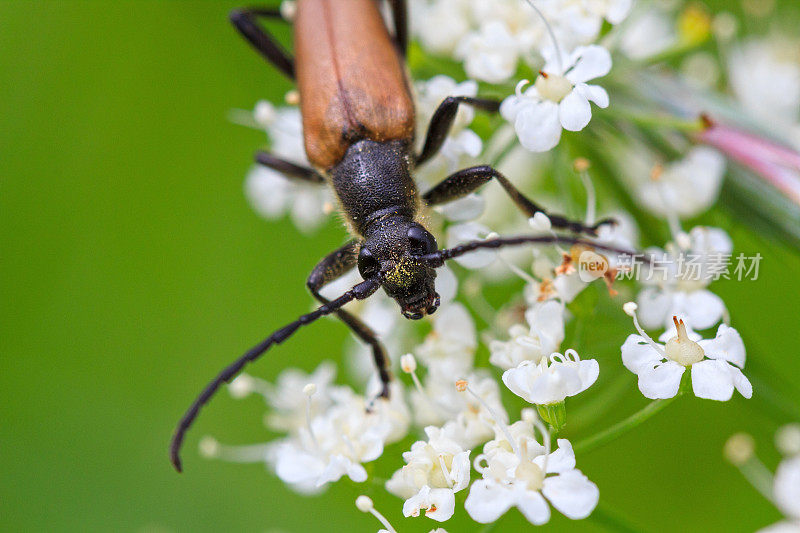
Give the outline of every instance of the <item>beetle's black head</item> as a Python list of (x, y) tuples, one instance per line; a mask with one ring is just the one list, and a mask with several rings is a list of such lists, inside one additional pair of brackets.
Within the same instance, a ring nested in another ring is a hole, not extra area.
[(415, 260), (414, 256), (428, 254), (438, 250), (435, 238), (421, 225), (404, 217), (397, 216), (382, 219), (372, 224), (366, 234), (358, 259), (358, 268), (365, 280), (379, 272), (385, 272), (382, 286), (386, 293), (397, 301), (405, 317), (411, 319), (419, 319), (426, 315), (435, 312), (441, 300), (435, 290), (434, 280), (436, 276), (435, 270), (427, 265)]

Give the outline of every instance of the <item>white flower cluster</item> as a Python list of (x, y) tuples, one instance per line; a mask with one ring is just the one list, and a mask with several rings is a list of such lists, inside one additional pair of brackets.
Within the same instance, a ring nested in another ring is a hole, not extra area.
[(470, 78), (495, 84), (504, 83), (513, 77), (521, 60), (537, 68), (540, 76), (523, 94), (522, 87), (530, 82), (524, 80), (519, 83), (515, 93), (506, 99), (501, 110), (503, 117), (513, 124), (522, 145), (533, 152), (545, 152), (558, 144), (562, 130), (580, 131), (589, 123), (591, 116), (590, 101), (601, 107), (609, 106), (609, 97), (603, 88), (585, 83), (608, 74), (611, 68), (611, 56), (604, 47), (592, 44), (598, 38), (604, 19), (612, 24), (620, 24), (631, 8), (632, 0), (551, 0), (545, 1), (501, 0), (490, 2), (479, 0), (419, 0), (413, 7), (414, 23), (412, 27), (424, 47), (435, 54), (448, 55), (463, 62), (464, 69)]
[(239, 462), (265, 462), (272, 467), (279, 478), (300, 493), (314, 493), (345, 475), (357, 483), (367, 480), (367, 473), (362, 463), (373, 461), (383, 454), (384, 445), (401, 439), (406, 435), (410, 421), (410, 415), (403, 398), (402, 389), (398, 383), (392, 387), (392, 401), (378, 399), (371, 403), (348, 387), (331, 384), (335, 374), (332, 364), (323, 363), (310, 375), (295, 369), (288, 369), (280, 375), (276, 387), (246, 374), (239, 375), (229, 386), (231, 394), (238, 399), (253, 393), (261, 394), (273, 411), (265, 421), (272, 429), (289, 432), (286, 437), (261, 446), (233, 447), (206, 444), (204, 450), (207, 455)]
[(468, 77), (492, 83), (506, 82), (515, 74), (519, 60), (533, 62), (537, 60), (536, 54), (553, 43), (553, 37), (567, 50), (594, 42), (600, 33), (604, 20), (617, 25), (627, 16), (633, 0), (547, 0), (530, 3), (523, 0), (498, 0), (490, 2), (479, 0), (417, 0), (411, 4), (412, 28), (423, 47), (435, 54), (452, 56), (464, 62)]
[[(638, 114), (645, 98), (620, 90), (620, 110), (597, 111), (593, 131), (574, 136), (590, 123), (594, 106), (603, 109), (611, 105), (608, 91), (593, 81), (607, 76), (609, 92), (635, 78), (630, 69), (693, 42), (685, 35), (696, 15), (700, 25), (711, 23), (695, 13), (678, 29), (667, 5), (643, 6), (624, 22), (632, 0), (414, 0), (410, 8), (413, 32), (425, 53), (449, 57), (448, 65), (467, 74), (463, 82), (442, 74), (412, 83), (417, 113), (416, 150), (420, 150), (430, 118), (447, 96), (477, 97), (487, 82), (505, 96), (499, 110), (505, 123), (489, 135), (472, 107), (461, 105), (440, 153), (414, 171), (422, 191), (463, 167), (491, 162), (513, 181), (542, 177), (532, 199), (561, 213), (581, 213), (582, 224), (592, 227), (604, 213), (615, 220), (580, 238), (537, 249), (483, 250), (456, 258), (457, 267), (437, 269), (441, 307), (427, 322), (431, 329), (421, 341), (415, 326), (399, 317), (395, 303), (382, 293), (347, 307), (375, 331), (392, 356), (395, 375), (390, 400), (377, 399), (375, 375), (363, 396), (334, 382), (333, 365), (323, 364), (311, 374), (287, 369), (274, 386), (245, 374), (230, 384), (233, 396), (261, 393), (270, 408), (266, 425), (287, 435), (264, 446), (236, 448), (205, 440), (204, 453), (236, 461), (265, 461), (289, 487), (312, 493), (345, 476), (358, 483), (368, 480), (366, 465), (384, 455), (385, 445), (405, 440), (401, 457), (392, 457), (390, 479), (372, 479), (398, 498), (396, 512), (444, 523), (459, 511), (457, 501), (464, 498), (464, 511), (477, 523), (492, 523), (514, 507), (532, 524), (548, 523), (552, 508), (572, 519), (587, 518), (599, 503), (599, 488), (578, 469), (571, 441), (562, 438), (570, 402), (590, 401), (601, 374), (621, 373), (649, 399), (667, 400), (689, 392), (700, 398), (721, 401), (751, 397), (754, 389), (744, 373), (746, 350), (725, 303), (712, 286), (735, 246), (723, 229), (690, 224), (716, 204), (727, 168), (724, 147), (702, 146), (695, 122)], [(792, 130), (800, 112), (800, 61), (774, 42), (758, 40), (728, 48), (731, 92), (746, 108)], [(527, 221), (511, 208), (507, 193), (496, 185), (421, 215), (447, 246), (507, 234), (563, 235), (554, 219), (540, 212)], [(330, 208), (328, 189), (286, 180), (272, 170), (256, 167), (247, 178), (246, 190), (256, 210), (270, 218), (287, 212), (304, 232), (319, 225)], [(259, 103), (252, 118), (268, 135), (275, 154), (305, 165), (298, 110)], [(590, 287), (617, 299), (614, 315), (627, 322), (619, 307), (633, 319), (635, 334), (622, 329), (613, 341), (613, 358), (602, 358), (604, 347), (576, 334), (594, 319), (580, 315), (596, 296)], [(798, 444), (776, 471), (772, 497), (791, 527), (800, 524)], [(663, 247), (644, 249), (635, 265), (625, 261), (626, 251), (638, 253), (640, 236), (633, 214), (648, 222), (647, 239), (661, 231), (671, 236)], [(515, 276), (525, 285), (496, 309), (483, 287)], [(614, 185), (599, 182), (594, 190), (587, 160), (575, 155), (599, 154), (607, 181), (617, 180), (629, 197), (616, 198)], [(778, 174), (788, 182), (800, 175), (800, 160), (757, 144), (765, 161), (797, 166), (795, 175)], [(333, 299), (361, 279), (356, 271), (327, 286), (322, 294)], [(351, 349), (357, 378), (373, 367), (368, 349)], [(395, 531), (369, 498), (360, 496), (357, 509), (375, 516), (388, 532)], [(503, 402), (527, 402), (518, 417)], [(604, 270), (590, 275), (583, 268), (588, 258)], [(612, 71), (612, 54), (627, 56)], [(572, 195), (572, 177), (584, 191)], [(586, 441), (575, 441), (580, 455)], [(649, 121), (658, 123), (643, 135)], [(667, 402), (650, 402), (651, 410)], [(723, 20), (714, 23), (725, 33)]]

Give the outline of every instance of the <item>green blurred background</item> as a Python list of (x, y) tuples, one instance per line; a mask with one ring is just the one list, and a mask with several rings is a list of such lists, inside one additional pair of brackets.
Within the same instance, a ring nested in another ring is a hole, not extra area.
[[(0, 215), (2, 226), (0, 357), (0, 466), (0, 529), (7, 531), (238, 531), (376, 530), (377, 521), (354, 510), (353, 499), (366, 488), (345, 481), (315, 499), (295, 496), (260, 465), (241, 466), (201, 460), (195, 451), (198, 437), (209, 432), (228, 442), (256, 442), (267, 438), (259, 423), (264, 405), (255, 399), (235, 403), (224, 393), (207, 409), (188, 439), (185, 474), (177, 475), (167, 462), (167, 443), (176, 420), (203, 383), (241, 350), (310, 305), (303, 280), (315, 261), (344, 238), (336, 220), (312, 236), (302, 236), (286, 221), (264, 222), (249, 209), (242, 192), (243, 177), (264, 135), (230, 124), (225, 118), (229, 108), (249, 108), (261, 97), (278, 103), (289, 86), (237, 36), (225, 17), (236, 2), (186, 1), (2, 1), (0, 5)], [(729, 434), (744, 429), (756, 435), (760, 454), (771, 467), (778, 461), (771, 442), (773, 431), (800, 401), (800, 336), (797, 325), (800, 255), (763, 230), (752, 230), (738, 213), (719, 208), (711, 220), (731, 230), (738, 251), (763, 253), (760, 281), (717, 284), (748, 347), (748, 372), (756, 387), (755, 398), (721, 404), (685, 398), (640, 429), (609, 446), (579, 457), (579, 467), (600, 486), (603, 512), (596, 519), (573, 524), (557, 515), (545, 529), (599, 530), (604, 516), (617, 513), (647, 531), (749, 531), (778, 520), (779, 514), (722, 459), (721, 448)], [(347, 333), (339, 324), (327, 320), (259, 363), (254, 373), (270, 379), (286, 364), (312, 369), (323, 358), (337, 358)], [(438, 525), (430, 520), (401, 520), (401, 501), (370, 488), (378, 506), (401, 531), (426, 531)], [(622, 396), (615, 400), (606, 423), (614, 422), (644, 404), (632, 374)], [(501, 523), (500, 531), (530, 526), (514, 510)], [(789, 406), (782, 410), (768, 407), (762, 398), (774, 392)], [(476, 525), (463, 517), (445, 525), (451, 532)]]

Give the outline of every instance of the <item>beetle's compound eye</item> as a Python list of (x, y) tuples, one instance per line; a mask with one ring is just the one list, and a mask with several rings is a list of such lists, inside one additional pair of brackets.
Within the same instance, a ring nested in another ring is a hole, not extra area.
[(358, 261), (358, 268), (361, 275), (365, 280), (374, 276), (379, 273), (380, 265), (377, 260), (367, 248), (362, 248), (359, 254)]
[(410, 252), (412, 256), (416, 256), (428, 254), (435, 252), (438, 248), (436, 240), (429, 232), (419, 225), (412, 225), (409, 229), (407, 234), (410, 246)]

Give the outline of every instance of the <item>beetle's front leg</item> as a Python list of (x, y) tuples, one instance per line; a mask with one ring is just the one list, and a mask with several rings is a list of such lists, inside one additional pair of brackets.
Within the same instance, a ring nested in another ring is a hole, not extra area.
[[(352, 240), (340, 248), (330, 253), (315, 266), (307, 280), (307, 286), (316, 299), (325, 304), (330, 301), (318, 292), (327, 284), (339, 278), (356, 266), (360, 242)], [(388, 398), (391, 376), (388, 366), (387, 352), (372, 329), (355, 316), (347, 311), (341, 309), (336, 312), (339, 319), (347, 325), (357, 337), (370, 346), (382, 386), (380, 397)]]
[(560, 215), (549, 214), (541, 207), (531, 201), (524, 195), (502, 174), (494, 168), (485, 165), (468, 168), (458, 171), (446, 178), (423, 195), (423, 200), (431, 206), (444, 204), (461, 198), (473, 192), (492, 179), (498, 181), (517, 207), (529, 218), (538, 213), (542, 213), (548, 216), (553, 227), (580, 233), (596, 235), (598, 227), (603, 224), (614, 223), (613, 219), (605, 219), (591, 226), (587, 226), (578, 221), (574, 221)]
[(407, 4), (407, 0), (388, 0), (389, 5), (392, 15), (394, 30), (394, 40), (399, 51), (404, 58), (407, 54), (408, 40), (408, 23), (407, 19), (408, 15)]
[(459, 96), (449, 96), (441, 103), (434, 113), (429, 124), (423, 149), (416, 159), (417, 164), (423, 163), (438, 153), (452, 127), (460, 104), (467, 104), (486, 111), (495, 112), (499, 110), (501, 102), (497, 100)]
[(309, 183), (321, 184), (325, 183), (325, 178), (313, 168), (302, 166), (264, 151), (258, 151), (255, 155), (255, 161), (259, 164), (273, 169), (279, 172), (288, 178)]
[(287, 53), (277, 40), (258, 24), (258, 18), (275, 18), (284, 20), (279, 10), (264, 8), (240, 8), (232, 11), (229, 16), (233, 25), (262, 56), (290, 79), (295, 80), (294, 59)]

